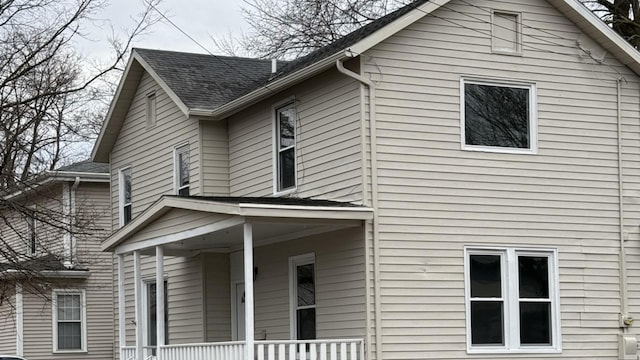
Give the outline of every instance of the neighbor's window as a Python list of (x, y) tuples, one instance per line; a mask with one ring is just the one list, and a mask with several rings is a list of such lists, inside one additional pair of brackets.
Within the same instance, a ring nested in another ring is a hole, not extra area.
[(537, 352), (559, 351), (561, 346), (560, 337), (560, 326), (558, 316), (558, 304), (555, 257), (555, 252), (551, 250), (525, 250), (513, 248), (501, 249), (466, 249), (466, 280), (467, 334), (468, 348), (470, 352), (524, 351)]
[(155, 92), (147, 95), (146, 104), (146, 112), (147, 126), (151, 127), (155, 125), (156, 123), (157, 116), (156, 101), (156, 96)]
[(36, 213), (36, 209), (34, 205), (28, 209), (27, 218), (26, 217), (27, 223), (27, 237), (29, 252), (31, 255), (36, 254), (37, 248), (37, 233), (36, 228), (37, 224)]
[(534, 153), (537, 149), (537, 138), (535, 108), (535, 86), (531, 84), (504, 83), (463, 79), (461, 95), (462, 111), (461, 119), (462, 125), (461, 133), (463, 149), (470, 150), (525, 153)]
[(295, 148), (296, 142), (295, 136), (296, 114), (294, 104), (292, 103), (276, 110), (276, 192), (285, 191), (296, 187), (296, 168), (295, 164), (296, 158)]
[(315, 275), (315, 254), (309, 254), (290, 258), (291, 299), (292, 335), (298, 340), (305, 340), (316, 339), (316, 298)]
[(183, 196), (189, 196), (189, 186), (190, 182), (189, 171), (190, 166), (189, 157), (189, 145), (187, 144), (175, 148), (174, 157), (174, 168), (175, 184), (176, 194)]
[(85, 295), (84, 291), (64, 290), (54, 290), (53, 297), (54, 351), (60, 352), (69, 351), (86, 351), (86, 320)]
[(492, 51), (498, 53), (515, 54), (519, 54), (522, 52), (521, 15), (518, 13), (499, 11), (492, 11)]
[(120, 209), (120, 225), (123, 226), (127, 224), (131, 221), (132, 217), (132, 187), (131, 168), (127, 168), (120, 171), (119, 175)]

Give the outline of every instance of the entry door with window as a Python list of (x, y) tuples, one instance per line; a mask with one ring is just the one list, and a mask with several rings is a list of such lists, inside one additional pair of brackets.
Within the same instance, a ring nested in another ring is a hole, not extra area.
[(291, 297), (292, 335), (298, 340), (309, 340), (316, 339), (316, 298), (315, 275), (315, 254), (309, 254), (290, 258)]
[[(150, 282), (146, 284), (146, 325), (146, 345), (150, 347), (157, 347), (157, 303), (156, 301), (157, 287), (155, 282)], [(164, 324), (165, 338), (165, 344), (168, 344), (168, 306), (167, 287), (167, 283), (165, 280), (164, 285), (165, 292), (164, 293), (164, 316), (165, 320)], [(152, 354), (155, 355), (155, 349)]]

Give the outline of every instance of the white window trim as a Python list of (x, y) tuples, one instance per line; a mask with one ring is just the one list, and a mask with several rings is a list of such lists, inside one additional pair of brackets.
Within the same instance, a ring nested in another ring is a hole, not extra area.
[[(537, 89), (535, 83), (508, 80), (488, 79), (483, 79), (471, 77), (461, 77), (460, 82), (460, 121), (461, 149), (468, 151), (503, 153), (516, 154), (538, 154), (538, 122), (537, 115), (538, 111), (537, 102)], [(466, 117), (465, 110), (465, 84), (474, 84), (491, 86), (520, 88), (529, 90), (529, 112), (530, 148), (526, 149), (501, 147), (474, 145), (466, 145), (465, 126)]]
[[(310, 306), (305, 308), (317, 308), (317, 267), (315, 257), (315, 252), (302, 255), (294, 256), (289, 258), (289, 287), (290, 321), (290, 333), (291, 339), (297, 339), (297, 313), (298, 308), (297, 303), (297, 281), (296, 277), (297, 273), (297, 266), (303, 265), (314, 264), (314, 283), (316, 294), (316, 302), (314, 306)], [(316, 321), (317, 319), (317, 311), (316, 313)]]
[[(87, 325), (86, 302), (86, 291), (83, 289), (54, 289), (52, 292), (52, 301), (53, 345), (53, 353), (87, 353)], [(57, 326), (58, 322), (57, 309), (57, 295), (80, 295), (81, 300), (81, 349), (73, 350), (69, 350), (65, 349), (61, 350), (58, 349), (58, 331)]]
[(179, 185), (180, 181), (180, 177), (179, 173), (180, 169), (179, 162), (179, 155), (185, 148), (189, 155), (189, 160), (188, 158), (189, 166), (189, 173), (191, 173), (190, 164), (190, 147), (188, 142), (184, 142), (174, 146), (173, 151), (174, 185), (174, 194), (178, 195), (180, 190), (183, 188), (189, 188), (190, 191), (191, 180), (189, 180), (189, 184), (185, 186), (181, 187)]
[[(557, 249), (549, 248), (512, 247), (474, 246), (464, 247), (465, 304), (466, 312), (465, 320), (466, 324), (467, 354), (529, 354), (562, 353), (562, 345), (559, 288), (559, 269)], [(504, 300), (504, 324), (505, 346), (472, 346), (471, 340), (470, 289), (470, 271), (469, 256), (473, 254), (484, 254), (493, 255), (500, 254), (502, 258), (502, 292)], [(517, 268), (517, 256), (520, 254), (549, 257), (549, 295), (551, 302), (551, 310), (552, 318), (551, 325), (552, 331), (551, 346), (528, 346), (520, 347), (519, 340), (519, 328), (520, 330), (518, 307), (519, 302)]]
[[(123, 187), (124, 181), (124, 172), (128, 170), (131, 171), (131, 179), (133, 174), (130, 166), (122, 168), (118, 170), (118, 190), (119, 198), (118, 202), (119, 220), (119, 226), (122, 227), (125, 225), (124, 220), (124, 208), (127, 204), (124, 203), (124, 185)], [(132, 208), (132, 200), (130, 204)], [(132, 198), (133, 200), (133, 195)]]
[(296, 113), (296, 118), (294, 121), (294, 145), (292, 146), (294, 153), (294, 186), (283, 190), (279, 190), (279, 168), (278, 166), (280, 149), (279, 148), (279, 125), (278, 112), (279, 110), (290, 106), (295, 110), (295, 97), (291, 97), (277, 103), (272, 106), (272, 135), (273, 142), (272, 146), (273, 152), (273, 166), (272, 170), (273, 174), (273, 192), (274, 196), (280, 196), (289, 194), (294, 192), (297, 190), (298, 182), (297, 174), (298, 168), (297, 169), (298, 125), (297, 110)]
[[(491, 26), (492, 52), (497, 54), (508, 55), (522, 56), (523, 50), (523, 36), (522, 31), (523, 17), (523, 13), (505, 10), (493, 9), (491, 12)], [(515, 51), (511, 51), (507, 49), (496, 48), (494, 44), (495, 35), (493, 31), (495, 22), (494, 18), (496, 13), (500, 14), (513, 15), (517, 16), (517, 42)]]

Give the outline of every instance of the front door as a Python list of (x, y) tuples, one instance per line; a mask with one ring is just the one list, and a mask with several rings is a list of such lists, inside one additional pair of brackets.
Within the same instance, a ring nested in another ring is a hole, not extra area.
[(236, 331), (235, 338), (237, 341), (241, 341), (245, 340), (245, 283), (241, 282), (236, 284), (235, 289), (235, 314), (234, 318)]

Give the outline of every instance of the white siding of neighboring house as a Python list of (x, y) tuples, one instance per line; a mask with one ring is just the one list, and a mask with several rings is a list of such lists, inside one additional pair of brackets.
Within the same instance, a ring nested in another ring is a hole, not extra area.
[[(363, 56), (365, 76), (375, 79), (377, 87), (379, 179), (382, 331), (384, 359), (467, 359), (466, 347), (463, 246), (485, 244), (548, 247), (558, 248), (563, 349), (562, 354), (541, 356), (548, 359), (563, 358), (616, 359), (618, 354), (619, 272), (618, 260), (619, 224), (616, 113), (616, 79), (623, 75), (622, 100), (626, 228), (628, 236), (632, 313), (639, 311), (640, 246), (637, 222), (640, 218), (638, 170), (640, 136), (637, 76), (610, 56), (599, 65), (576, 46), (576, 40), (585, 35), (544, 0), (468, 1), (456, 0), (374, 47)], [(537, 84), (539, 150), (536, 156), (462, 151), (460, 141), (460, 79), (462, 75), (493, 79), (513, 79)], [(491, 54), (490, 8), (521, 12), (523, 20), (524, 46), (523, 56)], [(473, 356), (495, 359), (536, 358), (537, 354)]]
[(297, 115), (296, 129), (297, 189), (291, 196), (302, 197), (318, 197), (324, 199), (358, 202), (362, 200), (362, 186), (360, 123), (360, 92), (358, 83), (339, 74), (334, 70), (330, 70), (278, 94), (233, 116), (228, 119), (229, 144), (230, 194), (234, 196), (269, 196), (273, 194), (273, 165), (274, 105), (286, 103), (287, 99), (295, 99)]
[(11, 354), (16, 353), (16, 324), (15, 301), (15, 295), (10, 295), (7, 300), (0, 308), (0, 352)]
[[(112, 205), (114, 230), (119, 228), (119, 169), (131, 166), (132, 172), (132, 216), (136, 217), (163, 194), (174, 194), (174, 147), (185, 142), (190, 144), (190, 194), (195, 195), (200, 193), (199, 156), (199, 128), (197, 120), (187, 118), (170, 98), (150, 76), (146, 71), (142, 77), (138, 88), (112, 151), (111, 156)], [(146, 120), (146, 95), (155, 91), (156, 96), (157, 116), (156, 126), (148, 128)]]

